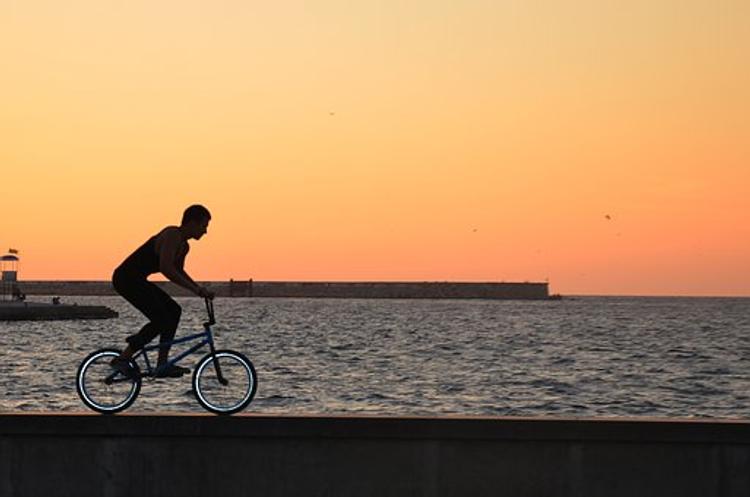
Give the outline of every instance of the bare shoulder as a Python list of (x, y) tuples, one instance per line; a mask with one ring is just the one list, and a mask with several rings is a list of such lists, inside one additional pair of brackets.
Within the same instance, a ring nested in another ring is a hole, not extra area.
[(177, 226), (168, 226), (162, 230), (156, 235), (155, 240), (156, 250), (159, 254), (165, 246), (171, 247), (173, 250), (181, 244), (182, 240), (182, 236)]

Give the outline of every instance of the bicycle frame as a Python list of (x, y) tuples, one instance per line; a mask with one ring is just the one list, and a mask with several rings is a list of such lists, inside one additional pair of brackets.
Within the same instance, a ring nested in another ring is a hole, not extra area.
[[(134, 361), (142, 356), (146, 366), (146, 375), (155, 373), (160, 369), (165, 368), (177, 363), (182, 359), (201, 349), (207, 345), (213, 343), (212, 331), (208, 328), (204, 332), (195, 334), (168, 342), (155, 345), (146, 346), (133, 356)], [(159, 349), (166, 346), (170, 346), (182, 343), (190, 342), (200, 338), (204, 338), (201, 342), (192, 346), (175, 357), (171, 358), (163, 365), (158, 367), (154, 370), (148, 357), (148, 353)]]
[[(143, 376), (151, 376), (177, 363), (181, 360), (208, 345), (214, 358), (213, 362), (215, 366), (218, 379), (224, 386), (228, 382), (223, 378), (216, 354), (211, 327), (215, 322), (213, 304), (211, 299), (206, 298), (205, 301), (209, 320), (203, 323), (204, 331), (200, 333), (194, 334), (167, 342), (146, 346), (133, 356), (133, 361), (142, 356), (146, 366), (145, 373)], [(154, 369), (149, 361), (147, 353), (168, 346), (194, 341), (199, 339), (203, 339), (201, 341), (168, 361), (164, 364)]]

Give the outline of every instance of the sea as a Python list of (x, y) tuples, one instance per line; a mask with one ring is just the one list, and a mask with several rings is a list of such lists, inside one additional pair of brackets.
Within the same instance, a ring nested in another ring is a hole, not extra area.
[[(495, 416), (750, 418), (750, 298), (618, 297), (573, 296), (556, 301), (239, 298), (216, 299), (216, 347), (238, 350), (250, 358), (258, 372), (258, 391), (246, 413), (299, 415)], [(0, 322), (0, 412), (86, 412), (76, 393), (75, 376), (79, 363), (89, 352), (102, 347), (123, 347), (125, 338), (143, 325), (146, 319), (120, 297), (62, 297), (63, 303), (109, 306), (121, 314), (119, 318), (107, 320)], [(144, 380), (140, 395), (127, 412), (203, 413), (191, 390), (191, 375), (176, 379)], [(200, 331), (206, 316), (202, 299), (178, 298), (183, 311), (178, 337)], [(182, 364), (189, 367), (197, 362), (201, 354), (186, 358)], [(29, 297), (33, 300), (49, 301), (51, 297)]]

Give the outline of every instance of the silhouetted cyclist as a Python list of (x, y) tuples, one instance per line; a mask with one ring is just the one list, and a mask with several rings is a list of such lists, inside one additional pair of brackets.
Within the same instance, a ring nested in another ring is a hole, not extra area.
[[(185, 258), (189, 250), (188, 240), (192, 238), (198, 240), (206, 233), (211, 216), (208, 210), (202, 205), (192, 205), (184, 211), (180, 226), (168, 226), (149, 239), (122, 262), (114, 272), (112, 280), (115, 290), (150, 320), (138, 333), (127, 337), (127, 348), (111, 363), (112, 367), (127, 375), (132, 374), (129, 364), (129, 359), (147, 344), (158, 334), (162, 344), (173, 340), (181, 315), (181, 308), (169, 295), (147, 279), (149, 275), (160, 272), (171, 281), (201, 297), (213, 298), (213, 293), (204, 287), (197, 284), (184, 270)], [(173, 365), (162, 370), (158, 376), (167, 377), (179, 377), (191, 370)], [(159, 349), (157, 368), (167, 363), (169, 351), (169, 344)]]

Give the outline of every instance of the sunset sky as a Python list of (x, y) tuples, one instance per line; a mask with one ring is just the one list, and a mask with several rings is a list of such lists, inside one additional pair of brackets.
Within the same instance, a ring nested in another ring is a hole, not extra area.
[(214, 215), (207, 237), (193, 244), (186, 269), (197, 279), (443, 281), (550, 281), (550, 291), (566, 294), (750, 295), (750, 4), (747, 0), (515, 1), (459, 0), (268, 2), (246, 0), (0, 1), (0, 252), (11, 246), (21, 251), (20, 279), (106, 279), (125, 256), (163, 226), (178, 223), (182, 210), (191, 203), (204, 203)]

